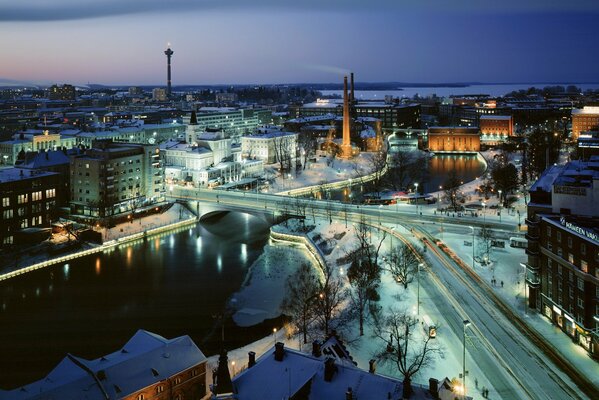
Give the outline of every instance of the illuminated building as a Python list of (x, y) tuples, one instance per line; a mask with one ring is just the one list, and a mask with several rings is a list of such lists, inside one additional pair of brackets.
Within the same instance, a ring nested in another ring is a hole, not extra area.
[(71, 158), (71, 210), (72, 214), (95, 218), (102, 218), (132, 211), (141, 207), (164, 200), (164, 175), (158, 146), (146, 144), (118, 143), (107, 140), (94, 141), (92, 148), (85, 151), (83, 155), (76, 156)]
[(595, 130), (599, 130), (599, 106), (589, 107), (591, 106), (586, 106), (581, 109), (576, 109), (572, 110), (572, 139), (576, 141), (581, 132), (591, 131)]
[(526, 283), (528, 307), (539, 311), (589, 352), (595, 355), (599, 354), (599, 304), (597, 300), (599, 293), (599, 211), (596, 206), (599, 201), (599, 158), (594, 157), (588, 162), (575, 161), (562, 165), (555, 165), (547, 169), (531, 187), (527, 218), (528, 262), (522, 265), (526, 270)]
[(430, 127), (428, 130), (428, 148), (430, 151), (442, 153), (472, 153), (480, 151), (480, 135), (477, 127)]
[(0, 246), (15, 243), (15, 234), (25, 229), (36, 227), (49, 227), (54, 212), (60, 199), (58, 198), (61, 177), (60, 173), (14, 168), (0, 169), (0, 214), (2, 221), (0, 225)]
[(76, 90), (74, 86), (65, 84), (61, 86), (56, 85), (52, 85), (48, 90), (48, 96), (50, 100), (76, 100)]
[(481, 142), (484, 144), (495, 145), (504, 142), (509, 137), (513, 136), (513, 119), (511, 116), (495, 115), (481, 115), (479, 121), (479, 125), (481, 137)]

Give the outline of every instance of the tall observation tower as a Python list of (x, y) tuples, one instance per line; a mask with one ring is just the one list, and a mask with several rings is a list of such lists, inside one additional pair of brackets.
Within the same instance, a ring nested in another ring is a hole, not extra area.
[(163, 52), (167, 57), (167, 96), (171, 96), (171, 56), (175, 53), (171, 50), (169, 42), (167, 50)]

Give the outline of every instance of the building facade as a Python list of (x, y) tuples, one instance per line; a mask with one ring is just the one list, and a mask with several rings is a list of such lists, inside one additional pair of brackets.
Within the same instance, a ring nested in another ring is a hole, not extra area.
[[(365, 101), (363, 102), (354, 102), (351, 111), (352, 117), (372, 117), (381, 121), (382, 125), (382, 129), (387, 130), (411, 128), (419, 128), (421, 123), (420, 116), (420, 104), (389, 104), (382, 101)], [(321, 116), (325, 114), (332, 114), (338, 116), (343, 116), (343, 101), (320, 99), (316, 102), (307, 104), (300, 106), (290, 107), (290, 117), (294, 118), (316, 116)]]
[(599, 130), (599, 107), (595, 106), (594, 107), (586, 106), (581, 109), (576, 109), (572, 110), (572, 139), (577, 140), (580, 134), (587, 131)]
[(78, 215), (87, 216), (93, 218), (103, 218), (133, 211), (141, 207), (163, 201), (165, 193), (164, 172), (158, 147), (154, 145), (119, 143), (108, 141), (98, 141), (82, 155), (72, 157), (70, 166), (71, 174), (71, 213)]
[(277, 162), (281, 152), (284, 153), (292, 158), (296, 158), (297, 146), (297, 142), (298, 134), (294, 132), (270, 131), (244, 136), (241, 139), (241, 149), (242, 157), (248, 159), (256, 159), (263, 160), (265, 164), (271, 164)]
[(428, 148), (430, 151), (442, 153), (472, 153), (480, 151), (480, 136), (478, 128), (470, 127), (430, 127), (428, 130)]
[(76, 100), (76, 90), (74, 86), (67, 84), (61, 86), (57, 85), (52, 85), (48, 90), (48, 96), (50, 100)]
[(481, 137), (482, 144), (495, 145), (502, 143), (509, 137), (513, 136), (513, 119), (511, 116), (497, 115), (481, 115), (479, 121), (479, 125)]
[(15, 234), (21, 230), (33, 227), (49, 227), (57, 205), (61, 200), (58, 196), (61, 185), (61, 177), (59, 173), (12, 168), (0, 169), (0, 215), (2, 219), (0, 226), (0, 245), (8, 245), (15, 242)]
[(196, 135), (209, 130), (221, 130), (230, 136), (234, 143), (238, 143), (243, 135), (249, 134), (261, 125), (269, 123), (272, 119), (272, 111), (265, 109), (240, 109), (224, 107), (204, 107), (197, 111), (183, 118), (183, 123), (188, 126), (185, 140), (191, 144), (197, 141)]
[(599, 159), (591, 158), (589, 162), (575, 161), (562, 165), (555, 165), (547, 169), (531, 187), (527, 218), (528, 234), (527, 262), (522, 266), (526, 268), (526, 283), (528, 291), (528, 304), (530, 308), (538, 310), (594, 356), (599, 354), (599, 284), (599, 211), (596, 206), (599, 199)]

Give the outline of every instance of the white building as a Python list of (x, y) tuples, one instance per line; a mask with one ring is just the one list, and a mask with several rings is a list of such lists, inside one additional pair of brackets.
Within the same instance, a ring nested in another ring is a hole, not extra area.
[(266, 129), (254, 134), (241, 137), (241, 150), (243, 158), (250, 159), (258, 159), (262, 160), (267, 164), (271, 164), (279, 161), (277, 154), (284, 153), (290, 155), (292, 159), (296, 157), (298, 133), (278, 131), (279, 130)]
[(175, 140), (171, 140), (161, 144), (160, 148), (165, 166), (165, 175), (168, 183), (183, 182), (197, 186), (215, 185), (237, 181), (248, 176), (260, 176), (263, 171), (263, 164), (262, 160), (246, 161), (241, 161), (241, 148), (233, 144), (231, 138), (221, 130), (217, 132), (204, 132), (197, 135), (197, 140), (193, 145)]

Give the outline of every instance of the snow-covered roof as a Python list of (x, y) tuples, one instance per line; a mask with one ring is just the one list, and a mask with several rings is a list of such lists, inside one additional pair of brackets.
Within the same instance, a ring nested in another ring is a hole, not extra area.
[(199, 364), (207, 359), (188, 335), (172, 339), (167, 339), (144, 330), (138, 330), (136, 334), (118, 351), (94, 360), (88, 360), (70, 355), (66, 357), (43, 379), (17, 389), (0, 394), (8, 400), (21, 399), (75, 398), (80, 399), (121, 398)]
[(261, 139), (269, 139), (279, 137), (298, 135), (298, 134), (294, 132), (274, 131), (268, 131), (264, 133), (259, 133), (248, 135), (242, 137), (242, 141), (244, 138)]
[(545, 170), (536, 182), (531, 186), (530, 191), (535, 191), (540, 190), (550, 192), (553, 185), (585, 187), (591, 187), (594, 181), (599, 179), (599, 160), (592, 159), (589, 161), (583, 161), (577, 160), (571, 161), (563, 165), (554, 165)]
[(57, 175), (59, 174), (54, 172), (36, 171), (24, 171), (23, 169), (11, 167), (12, 168), (8, 168), (0, 169), (0, 183), (12, 182), (27, 179), (33, 179), (41, 177), (49, 176), (53, 175)]
[(598, 115), (599, 117), (599, 107), (595, 106), (586, 106), (581, 109), (574, 109), (572, 110), (572, 114), (581, 114), (594, 115)]
[(324, 115), (308, 116), (300, 117), (292, 119), (287, 120), (286, 122), (291, 123), (305, 123), (330, 120), (335, 118), (335, 115), (331, 114), (322, 114)]
[[(392, 399), (400, 399), (402, 392), (402, 381), (375, 373), (371, 373), (350, 365), (335, 362), (335, 371), (330, 381), (325, 381), (325, 360), (285, 347), (282, 361), (275, 360), (274, 347), (258, 359), (256, 364), (238, 375), (232, 381), (236, 398), (242, 400), (291, 398), (304, 388), (307, 399), (336, 399), (343, 398), (350, 387), (354, 398), (361, 399), (387, 399), (390, 393)], [(412, 384), (414, 392), (411, 399), (431, 399), (428, 389)]]
[(497, 115), (481, 115), (480, 118), (482, 120), (511, 120), (512, 118), (511, 116)]
[(553, 165), (544, 171), (541, 175), (537, 180), (537, 181), (532, 184), (529, 190), (531, 192), (539, 190), (547, 192), (551, 192), (551, 187), (556, 178), (565, 166), (562, 165)]
[(30, 152), (26, 153), (24, 160), (17, 161), (16, 166), (26, 169), (40, 169), (62, 165), (69, 165), (70, 160), (67, 154), (60, 150), (56, 151), (50, 151)]

